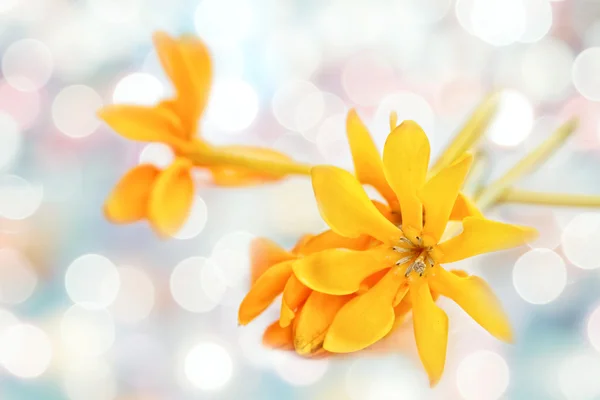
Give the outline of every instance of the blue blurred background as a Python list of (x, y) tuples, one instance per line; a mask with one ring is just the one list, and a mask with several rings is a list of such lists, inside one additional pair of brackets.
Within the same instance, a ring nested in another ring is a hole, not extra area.
[(600, 1), (584, 0), (202, 0), (0, 0), (0, 303), (0, 400), (315, 399), (319, 400), (456, 399), (600, 399), (600, 256), (600, 211), (503, 204), (490, 211), (491, 217), (538, 227), (542, 237), (529, 247), (480, 257), (453, 266), (488, 278), (512, 318), (518, 341), (512, 346), (496, 341), (448, 300), (438, 302), (450, 315), (451, 327), (445, 376), (433, 391), (417, 358), (409, 321), (384, 344), (364, 355), (311, 361), (261, 348), (262, 329), (277, 317), (277, 306), (247, 327), (237, 327), (236, 309), (248, 286), (248, 244), (254, 236), (266, 236), (291, 247), (301, 234), (323, 230), (307, 178), (296, 178), (256, 188), (234, 189), (210, 188), (199, 171), (197, 197), (189, 223), (170, 241), (160, 241), (144, 222), (125, 227), (108, 224), (101, 212), (103, 200), (123, 173), (142, 161), (166, 166), (173, 156), (165, 145), (126, 142), (94, 117), (99, 106), (114, 103), (152, 104), (172, 92), (150, 43), (153, 30), (198, 34), (209, 45), (217, 71), (208, 109), (200, 132), (213, 143), (247, 143), (280, 149), (305, 162), (352, 166), (344, 131), (346, 110), (355, 106), (381, 146), (387, 134), (389, 111), (396, 110), (400, 119), (415, 119), (427, 132), (437, 155), (476, 105), (491, 90), (502, 90), (500, 109), (485, 139), (490, 177), (498, 176), (570, 116), (580, 116), (580, 129), (552, 159), (519, 185), (532, 190), (600, 194)]

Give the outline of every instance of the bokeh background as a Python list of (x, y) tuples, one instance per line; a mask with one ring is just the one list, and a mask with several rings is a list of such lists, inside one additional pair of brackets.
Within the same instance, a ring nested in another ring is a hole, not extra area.
[(208, 187), (199, 172), (197, 198), (189, 222), (173, 240), (160, 241), (144, 222), (128, 226), (113, 226), (102, 217), (102, 201), (122, 174), (140, 161), (167, 165), (173, 155), (163, 145), (134, 143), (120, 138), (94, 116), (100, 106), (113, 103), (151, 104), (172, 93), (151, 46), (152, 31), (199, 34), (209, 45), (217, 70), (209, 108), (201, 124), (201, 134), (214, 143), (247, 143), (280, 149), (303, 161), (352, 167), (343, 127), (347, 109), (356, 107), (381, 147), (388, 132), (388, 112), (419, 122), (429, 134), (435, 156), (489, 90), (502, 90), (500, 110), (486, 137), (487, 179), (499, 175), (568, 118), (578, 114), (581, 127), (560, 151), (535, 173), (520, 182), (521, 188), (600, 195), (600, 1), (580, 0), (201, 0), (0, 0), (0, 303), (0, 400), (320, 399), (325, 400), (445, 399), (600, 399), (600, 211), (502, 204), (489, 212), (494, 218), (539, 227), (542, 237), (531, 246), (481, 257), (454, 266), (487, 278), (510, 313), (518, 340), (511, 346), (494, 340), (450, 301), (439, 300), (452, 321), (446, 371), (441, 383), (432, 391), (416, 356), (409, 321), (379, 352), (344, 358), (309, 361), (261, 348), (261, 330), (277, 316), (276, 308), (246, 327), (237, 327), (236, 309), (248, 285), (248, 244), (254, 236), (267, 236), (290, 247), (302, 234), (324, 230), (306, 177), (255, 188), (223, 189)]

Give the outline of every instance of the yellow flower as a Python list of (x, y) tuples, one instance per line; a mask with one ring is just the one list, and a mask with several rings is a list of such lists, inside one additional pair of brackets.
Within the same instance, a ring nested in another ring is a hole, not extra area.
[(349, 239), (367, 234), (383, 244), (368, 250), (329, 249), (303, 257), (293, 263), (294, 274), (305, 285), (314, 291), (337, 296), (355, 295), (364, 280), (385, 270), (383, 278), (367, 291), (351, 299), (337, 313), (326, 334), (323, 346), (325, 350), (336, 353), (359, 351), (373, 344), (388, 334), (394, 325), (395, 317), (394, 309), (408, 293), (411, 300), (416, 342), (420, 357), (433, 385), (440, 379), (444, 368), (448, 330), (448, 317), (436, 306), (431, 294), (431, 289), (454, 300), (478, 323), (499, 339), (509, 341), (513, 338), (508, 320), (498, 301), (484, 281), (477, 277), (460, 277), (445, 270), (440, 264), (453, 262), (484, 253), (518, 246), (535, 237), (534, 229), (488, 220), (478, 216), (469, 216), (462, 221), (463, 231), (459, 235), (440, 243), (463, 181), (472, 162), (471, 155), (465, 155), (426, 181), (430, 150), (427, 136), (415, 122), (407, 120), (393, 130), (386, 141), (382, 163), (385, 180), (396, 195), (401, 212), (401, 225), (395, 225), (383, 216), (373, 204), (358, 181), (348, 172), (335, 167), (319, 166), (312, 169), (312, 183), (322, 217), (335, 232)]
[(332, 248), (343, 248), (361, 250), (371, 247), (374, 242), (370, 237), (365, 236), (349, 239), (341, 236), (330, 230), (315, 236), (307, 235), (301, 238), (293, 249), (288, 252), (270, 240), (262, 238), (256, 239), (251, 245), (251, 271), (252, 287), (240, 305), (238, 313), (239, 324), (246, 325), (259, 315), (274, 301), (277, 296), (283, 293), (279, 320), (267, 329), (263, 340), (269, 347), (287, 348), (282, 342), (282, 338), (291, 338), (290, 349), (294, 349), (300, 354), (310, 356), (319, 353), (327, 330), (338, 310), (349, 300), (351, 296), (337, 296), (314, 292), (300, 282), (292, 272), (292, 266), (294, 261), (309, 254)]
[[(221, 186), (242, 186), (282, 178), (286, 173), (272, 167), (269, 162), (284, 162), (296, 169), (302, 169), (288, 161), (288, 157), (276, 151), (260, 148), (240, 146), (214, 146), (196, 137), (198, 122), (207, 105), (212, 77), (212, 66), (208, 50), (200, 40), (190, 36), (173, 39), (167, 33), (159, 32), (154, 35), (154, 43), (163, 68), (175, 87), (175, 96), (154, 106), (116, 105), (107, 106), (99, 111), (99, 117), (126, 139), (149, 142), (161, 142), (170, 146), (175, 154), (175, 161), (163, 171), (149, 164), (145, 164), (135, 167), (124, 176), (107, 199), (104, 210), (108, 219), (116, 223), (130, 223), (147, 218), (154, 229), (162, 236), (172, 235), (180, 229), (188, 215), (193, 201), (194, 187), (191, 171), (193, 167), (204, 167), (210, 171), (214, 184)], [(245, 168), (262, 163), (263, 168)]]

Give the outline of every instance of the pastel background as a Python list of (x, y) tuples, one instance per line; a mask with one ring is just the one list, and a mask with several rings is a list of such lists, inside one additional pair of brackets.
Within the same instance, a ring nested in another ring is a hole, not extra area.
[(580, 116), (580, 129), (552, 159), (519, 185), (532, 190), (600, 194), (600, 1), (584, 0), (201, 0), (0, 0), (0, 400), (67, 400), (306, 399), (328, 400), (451, 399), (600, 399), (600, 210), (501, 205), (490, 212), (494, 218), (538, 227), (542, 237), (529, 247), (476, 258), (456, 266), (487, 278), (507, 309), (516, 330), (516, 344), (507, 346), (495, 340), (449, 301), (439, 300), (451, 319), (447, 369), (441, 383), (432, 391), (416, 356), (409, 322), (382, 351), (368, 355), (309, 361), (261, 347), (261, 330), (276, 317), (277, 308), (246, 327), (237, 327), (236, 309), (248, 285), (248, 242), (255, 236), (267, 236), (288, 247), (302, 234), (324, 230), (306, 177), (255, 188), (235, 189), (210, 188), (198, 174), (198, 195), (188, 224), (170, 241), (160, 241), (145, 223), (122, 227), (109, 224), (102, 215), (102, 202), (124, 171), (143, 161), (165, 166), (172, 156), (164, 145), (134, 143), (118, 137), (94, 116), (100, 106), (113, 103), (151, 104), (172, 92), (151, 47), (152, 31), (200, 34), (211, 49), (216, 72), (209, 108), (200, 130), (213, 143), (249, 143), (284, 150), (300, 161), (352, 166), (344, 134), (345, 113), (355, 106), (381, 147), (388, 132), (387, 119), (391, 110), (424, 126), (436, 155), (488, 91), (502, 89), (501, 106), (485, 140), (489, 178), (497, 176), (572, 115)]

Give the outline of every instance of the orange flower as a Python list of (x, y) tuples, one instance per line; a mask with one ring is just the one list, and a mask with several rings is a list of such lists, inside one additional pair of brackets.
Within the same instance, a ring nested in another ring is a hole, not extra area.
[[(382, 244), (367, 250), (330, 249), (301, 258), (293, 263), (294, 274), (305, 285), (315, 291), (335, 296), (354, 296), (337, 313), (326, 334), (323, 347), (327, 351), (338, 353), (359, 351), (375, 343), (388, 334), (394, 326), (395, 309), (410, 292), (415, 335), (420, 356), (433, 386), (439, 379), (444, 369), (448, 328), (447, 316), (433, 301), (431, 289), (454, 300), (481, 325), (495, 336), (503, 340), (512, 340), (510, 325), (499, 303), (485, 282), (477, 277), (460, 277), (446, 271), (440, 265), (484, 253), (518, 246), (535, 237), (535, 230), (485, 219), (479, 216), (469, 216), (463, 219), (463, 232), (447, 241), (441, 240), (472, 159), (470, 155), (463, 156), (430, 179), (426, 179), (429, 160), (429, 141), (421, 128), (412, 121), (406, 121), (392, 131), (385, 144), (383, 159), (384, 177), (395, 194), (401, 210), (401, 225), (396, 225), (383, 216), (370, 200), (359, 182), (348, 172), (335, 167), (324, 166), (314, 167), (312, 171), (313, 187), (322, 217), (338, 235), (350, 238), (367, 235), (379, 240)], [(366, 292), (357, 295), (364, 281), (375, 274), (383, 274), (382, 278)]]
[(198, 122), (207, 105), (212, 77), (212, 66), (208, 50), (200, 40), (191, 36), (174, 39), (164, 32), (154, 34), (154, 43), (162, 66), (175, 87), (175, 96), (152, 107), (129, 105), (112, 105), (99, 110), (99, 117), (123, 137), (139, 141), (164, 143), (170, 146), (175, 154), (175, 161), (163, 171), (151, 165), (145, 164), (135, 167), (124, 176), (107, 199), (104, 210), (108, 219), (116, 223), (129, 223), (144, 219), (148, 219), (153, 228), (162, 236), (172, 235), (178, 231), (186, 220), (193, 201), (194, 187), (191, 171), (192, 167), (205, 167), (212, 175), (214, 184), (222, 186), (240, 186), (280, 179), (287, 173), (307, 173), (307, 167), (291, 162), (287, 156), (272, 150), (245, 146), (214, 146), (196, 137)]
[(335, 296), (314, 292), (300, 282), (292, 272), (292, 266), (295, 260), (330, 248), (365, 249), (377, 243), (367, 236), (350, 239), (342, 237), (330, 230), (315, 236), (307, 235), (301, 238), (291, 251), (287, 251), (268, 239), (258, 238), (251, 244), (251, 277), (253, 285), (239, 307), (238, 320), (240, 324), (246, 325), (259, 315), (274, 301), (277, 296), (283, 293), (279, 320), (266, 329), (263, 342), (271, 347), (294, 350), (303, 355), (312, 356), (319, 354), (326, 331), (339, 308), (349, 300), (350, 296)]

